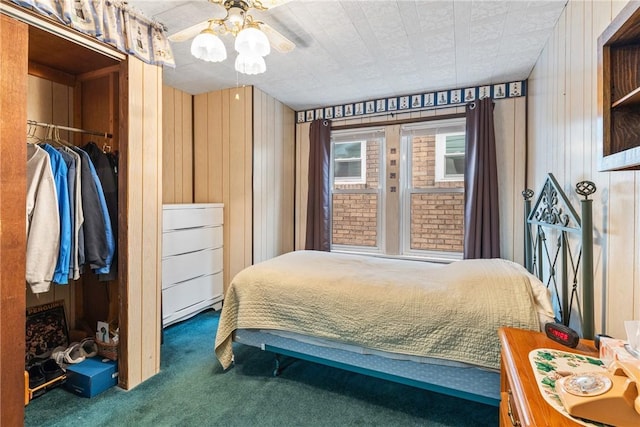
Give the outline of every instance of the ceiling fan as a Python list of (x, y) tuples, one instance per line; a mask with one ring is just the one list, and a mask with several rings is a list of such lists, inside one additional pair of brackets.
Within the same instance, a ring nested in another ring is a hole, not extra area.
[(180, 31), (168, 37), (171, 42), (181, 42), (193, 38), (191, 49), (192, 55), (201, 60), (212, 62), (224, 61), (227, 56), (226, 49), (219, 36), (231, 34), (235, 37), (235, 49), (238, 53), (235, 64), (235, 69), (239, 72), (247, 74), (258, 74), (267, 70), (263, 57), (270, 53), (271, 47), (280, 52), (287, 53), (295, 49), (295, 44), (267, 24), (254, 18), (250, 13), (252, 9), (263, 11), (283, 4), (290, 0), (207, 0), (211, 3), (221, 5), (226, 11), (224, 18), (211, 18)]

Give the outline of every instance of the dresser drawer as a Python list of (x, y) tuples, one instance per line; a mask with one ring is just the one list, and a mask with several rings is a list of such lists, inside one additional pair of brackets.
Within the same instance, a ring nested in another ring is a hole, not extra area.
[(163, 233), (163, 257), (177, 255), (207, 249), (211, 249), (221, 247), (223, 242), (223, 231), (221, 226), (207, 227), (168, 231)]
[(513, 397), (510, 391), (506, 392), (501, 392), (500, 413), (500, 427), (515, 427), (522, 426), (520, 419), (514, 404)]
[(222, 248), (204, 250), (163, 258), (162, 263), (162, 288), (164, 289), (173, 284), (195, 278), (201, 276), (210, 275), (221, 271), (223, 263), (223, 252)]
[(211, 275), (203, 276), (184, 282), (173, 285), (167, 288), (162, 291), (162, 308), (164, 316), (168, 316), (176, 312), (197, 304), (203, 301), (208, 301), (221, 299), (223, 291), (222, 272)]
[(182, 204), (178, 205), (163, 205), (163, 230), (165, 231), (189, 228), (223, 225), (223, 211), (222, 207), (211, 204), (195, 204), (187, 205)]

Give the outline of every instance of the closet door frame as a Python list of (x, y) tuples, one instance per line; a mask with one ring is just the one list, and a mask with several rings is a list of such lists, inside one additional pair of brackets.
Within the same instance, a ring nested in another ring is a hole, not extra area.
[(0, 425), (21, 425), (24, 421), (24, 371), (26, 308), (25, 278), (26, 258), (26, 223), (25, 210), (15, 208), (26, 205), (26, 160), (27, 80), (28, 58), (28, 25), (0, 14), (0, 110), (3, 116), (0, 125), (0, 330)]
[[(161, 331), (161, 278), (160, 274), (162, 215), (162, 69), (116, 51), (109, 47), (77, 32), (34, 14), (6, 0), (0, 0), (0, 104), (3, 116), (0, 126), (0, 232), (0, 358), (0, 425), (21, 425), (24, 420), (24, 370), (26, 307), (24, 274), (26, 250), (25, 211), (14, 207), (26, 205), (26, 144), (19, 143), (26, 140), (28, 63), (29, 59), (29, 26), (36, 27), (119, 61), (119, 131), (121, 154), (119, 188), (119, 303), (120, 314), (119, 385), (126, 389), (132, 388), (159, 372)], [(136, 181), (138, 173), (145, 179)], [(134, 146), (128, 146), (128, 140), (133, 140)]]

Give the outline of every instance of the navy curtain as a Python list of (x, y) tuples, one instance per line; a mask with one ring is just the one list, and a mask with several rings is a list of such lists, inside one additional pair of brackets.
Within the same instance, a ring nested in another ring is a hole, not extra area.
[(307, 216), (305, 249), (326, 251), (330, 251), (330, 141), (331, 121), (319, 119), (310, 123), (310, 141), (309, 162)]
[(489, 97), (466, 105), (465, 186), (464, 243), (464, 259), (487, 258), (500, 258), (500, 241), (499, 224), (498, 185), (494, 126), (493, 115), (494, 103)]

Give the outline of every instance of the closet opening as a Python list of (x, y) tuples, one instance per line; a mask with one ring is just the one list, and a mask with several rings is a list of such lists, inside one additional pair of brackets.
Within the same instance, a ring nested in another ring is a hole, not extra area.
[[(67, 284), (52, 283), (47, 291), (34, 293), (30, 285), (26, 286), (26, 309), (46, 304), (63, 302), (68, 332), (68, 343), (76, 342), (86, 337), (96, 338), (97, 321), (107, 322), (113, 331), (124, 326), (120, 320), (121, 289), (125, 289), (126, 258), (121, 255), (126, 249), (126, 239), (121, 232), (126, 226), (126, 207), (123, 195), (126, 191), (126, 175), (119, 172), (125, 170), (126, 150), (122, 149), (126, 138), (125, 107), (121, 94), (126, 73), (126, 57), (106, 46), (104, 51), (89, 48), (52, 32), (30, 25), (28, 33), (28, 65), (27, 120), (40, 123), (28, 131), (29, 142), (42, 143), (47, 142), (57, 150), (68, 145), (80, 148), (89, 153), (102, 184), (115, 249), (108, 274), (100, 274), (86, 262), (74, 279), (71, 267)], [(96, 156), (110, 164), (111, 168), (109, 173), (94, 160)], [(67, 128), (95, 131), (91, 132), (73, 131)], [(25, 359), (30, 356), (28, 344)], [(103, 179), (106, 172), (110, 178)]]
[[(23, 422), (25, 404), (26, 308), (62, 300), (69, 329), (81, 330), (85, 324), (94, 332), (96, 319), (117, 322), (119, 330), (118, 359), (118, 385), (124, 389), (131, 389), (160, 372), (162, 212), (162, 68), (134, 55), (129, 55), (82, 33), (6, 0), (0, 0), (0, 107), (4, 115), (0, 123), (0, 261), (0, 357), (2, 368), (0, 372), (0, 424), (17, 425)], [(93, 140), (101, 151), (118, 152), (117, 198), (118, 206), (115, 216), (118, 272), (114, 280), (101, 281), (87, 273), (65, 285), (53, 285), (36, 294), (25, 285), (27, 241), (25, 206), (27, 202), (27, 140), (28, 120), (113, 134), (108, 143), (97, 136), (60, 129), (59, 136), (74, 146), (82, 146)], [(11, 384), (21, 387), (19, 391), (4, 384)]]

